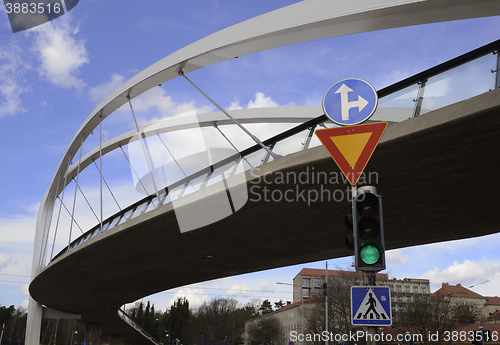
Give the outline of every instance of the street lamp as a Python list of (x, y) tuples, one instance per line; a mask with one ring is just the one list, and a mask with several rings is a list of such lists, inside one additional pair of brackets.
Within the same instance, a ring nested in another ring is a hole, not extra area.
[(303, 307), (304, 298), (303, 289), (307, 289), (311, 290), (311, 287), (306, 287), (299, 285), (289, 283), (277, 282), (275, 284), (286, 285), (301, 287), (302, 288), (301, 297), (301, 303), (302, 321), (302, 339), (301, 344), (303, 345), (304, 339), (304, 305)]

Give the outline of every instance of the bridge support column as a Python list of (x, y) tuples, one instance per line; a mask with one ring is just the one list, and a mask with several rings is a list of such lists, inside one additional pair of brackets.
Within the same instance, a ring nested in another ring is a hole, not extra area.
[(109, 345), (122, 345), (123, 343), (123, 336), (121, 335), (111, 335), (109, 338)]
[(84, 341), (88, 343), (90, 345), (98, 345), (100, 341), (101, 329), (101, 324), (99, 323), (87, 323), (85, 326), (85, 330)]

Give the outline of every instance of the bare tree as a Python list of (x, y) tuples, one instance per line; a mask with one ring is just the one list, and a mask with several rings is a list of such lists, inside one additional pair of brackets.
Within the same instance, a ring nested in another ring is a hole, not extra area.
[[(434, 298), (430, 300), (419, 300), (412, 302), (406, 304), (406, 308), (401, 313), (401, 319), (406, 326), (406, 327), (411, 333), (422, 335), (421, 343), (428, 345), (436, 345), (442, 343), (445, 332), (453, 330), (458, 325), (452, 319), (451, 315), (452, 307), (449, 300), (441, 298)], [(427, 335), (433, 335), (432, 337)]]
[[(352, 331), (351, 318), (350, 287), (354, 285), (359, 285), (360, 279), (356, 272), (346, 271), (341, 276), (329, 277), (328, 282), (328, 331), (334, 334), (348, 334)], [(305, 314), (306, 321), (306, 327), (305, 332), (312, 334), (321, 334), (325, 329), (325, 297), (323, 293), (313, 295), (316, 302), (312, 308)], [(318, 345), (324, 342), (319, 340), (312, 343)]]
[(475, 321), (480, 321), (480, 316), (474, 304), (468, 303), (464, 301), (453, 301), (451, 307), (451, 318), (458, 320), (462, 324), (472, 324), (477, 322)]
[(193, 314), (192, 329), (196, 334), (196, 340), (239, 340), (244, 328), (244, 321), (240, 320), (240, 312), (238, 308), (238, 302), (232, 298), (215, 298), (208, 302), (204, 302)]
[(279, 320), (274, 317), (271, 316), (262, 318), (257, 322), (251, 326), (250, 325), (249, 332), (251, 335), (251, 344), (271, 345), (280, 344), (284, 338), (281, 332), (281, 324)]

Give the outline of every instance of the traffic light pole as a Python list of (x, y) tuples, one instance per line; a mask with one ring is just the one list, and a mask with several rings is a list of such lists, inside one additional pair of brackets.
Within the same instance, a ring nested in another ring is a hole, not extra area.
[[(374, 340), (375, 336), (377, 333), (377, 327), (372, 327), (368, 326), (364, 328), (367, 336), (367, 339), (366, 344), (369, 345), (376, 345), (376, 341)], [(376, 286), (376, 273), (374, 272), (363, 272), (365, 285), (370, 286)]]
[[(366, 325), (365, 330), (367, 336), (366, 343), (368, 345), (376, 345), (375, 336), (377, 333), (377, 327), (367, 326)], [(376, 286), (376, 271), (364, 271), (363, 273), (364, 281), (365, 286)], [(358, 211), (354, 209), (354, 204), (355, 206), (354, 200), (357, 196), (358, 192), (358, 188), (355, 184), (352, 188), (353, 208), (353, 214)], [(371, 193), (376, 194), (377, 192), (376, 187), (370, 186), (365, 186), (360, 188), (360, 191), (368, 190)], [(353, 235), (356, 236), (356, 234)]]

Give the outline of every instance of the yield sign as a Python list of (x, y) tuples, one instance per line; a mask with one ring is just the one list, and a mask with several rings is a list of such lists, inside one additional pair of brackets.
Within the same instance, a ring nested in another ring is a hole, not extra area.
[(387, 126), (386, 122), (366, 124), (361, 125), (340, 127), (317, 130), (315, 133), (324, 146), (329, 152), (331, 156), (349, 181), (351, 185), (355, 185), (368, 162)]

